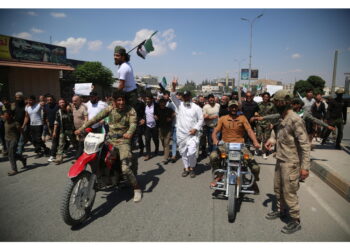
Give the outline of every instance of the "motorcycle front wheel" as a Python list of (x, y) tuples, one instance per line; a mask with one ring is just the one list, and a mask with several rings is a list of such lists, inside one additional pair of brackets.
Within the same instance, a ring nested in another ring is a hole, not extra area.
[(90, 195), (91, 198), (88, 197), (88, 190), (89, 182), (91, 178), (91, 173), (87, 171), (83, 171), (80, 175), (70, 181), (64, 193), (62, 202), (61, 207), (61, 215), (64, 221), (68, 225), (73, 226), (77, 225), (81, 223), (87, 219), (91, 211), (95, 198), (96, 193), (93, 188)]
[(236, 215), (237, 198), (236, 197), (236, 184), (232, 185), (229, 185), (228, 188), (228, 221), (231, 222), (231, 223), (235, 221)]

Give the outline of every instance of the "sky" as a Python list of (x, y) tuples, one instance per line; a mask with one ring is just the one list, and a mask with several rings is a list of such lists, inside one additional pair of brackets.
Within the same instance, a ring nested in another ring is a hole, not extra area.
[(259, 79), (268, 79), (280, 81), (285, 84), (307, 79), (311, 75), (321, 76), (329, 86), (332, 80), (334, 57), (335, 50), (339, 50), (336, 84), (343, 87), (345, 78), (344, 73), (350, 73), (350, 9), (234, 9), (230, 8), (214, 9), (106, 9), (0, 9), (0, 34), (18, 37), (50, 44), (50, 37), (53, 44), (67, 47), (67, 57), (71, 59), (90, 61), (99, 61), (116, 75), (117, 68), (114, 64), (113, 51), (115, 45), (121, 45), (129, 49), (141, 42), (154, 31), (159, 31), (153, 38), (155, 50), (148, 55), (145, 60), (136, 55), (135, 51), (131, 53), (131, 64), (136, 76), (151, 75), (158, 76), (159, 82), (164, 75), (170, 83), (173, 77), (178, 77), (180, 83), (190, 80), (200, 83), (204, 80), (226, 77), (226, 74), (237, 79), (239, 66), (247, 69), (249, 64), (250, 24), (240, 18), (252, 20), (258, 15), (263, 14), (261, 18), (255, 20), (253, 27), (252, 54), (252, 69), (259, 69)]

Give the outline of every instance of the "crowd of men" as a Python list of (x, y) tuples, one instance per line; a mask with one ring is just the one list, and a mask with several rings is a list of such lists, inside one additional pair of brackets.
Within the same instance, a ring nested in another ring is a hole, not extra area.
[[(83, 153), (84, 137), (83, 129), (91, 126), (93, 133), (109, 133), (114, 150), (109, 154), (111, 163), (119, 157), (122, 171), (134, 189), (134, 202), (140, 202), (142, 194), (135, 175), (131, 170), (131, 151), (137, 149), (145, 162), (159, 155), (159, 140), (163, 146), (162, 164), (175, 163), (180, 156), (183, 163), (182, 177), (196, 177), (197, 158), (210, 156), (210, 164), (213, 170), (221, 167), (217, 157), (222, 149), (218, 146), (218, 141), (244, 143), (250, 143), (254, 147), (253, 154), (262, 155), (265, 160), (275, 145), (277, 161), (274, 182), (278, 210), (267, 214), (266, 219), (273, 219), (283, 216), (286, 206), (292, 219), (281, 231), (288, 233), (293, 233), (301, 228), (297, 192), (299, 185), (299, 179), (307, 178), (310, 162), (309, 155), (313, 138), (320, 137), (325, 144), (331, 131), (337, 127), (338, 131), (335, 147), (340, 148), (343, 126), (346, 122), (346, 107), (342, 98), (344, 90), (338, 89), (336, 98), (325, 102), (319, 93), (314, 99), (312, 90), (308, 91), (304, 99), (294, 98), (292, 94), (283, 90), (276, 92), (272, 98), (267, 91), (257, 98), (249, 91), (240, 93), (234, 92), (230, 95), (223, 95), (220, 99), (213, 95), (193, 97), (189, 91), (176, 92), (177, 80), (172, 81), (171, 91), (162, 90), (155, 96), (148, 90), (144, 96), (139, 96), (134, 78), (129, 56), (123, 47), (116, 46), (114, 56), (115, 64), (119, 66), (119, 87), (112, 97), (101, 100), (96, 92), (91, 92), (89, 97), (73, 96), (71, 100), (61, 98), (57, 100), (50, 94), (42, 95), (38, 99), (34, 96), (24, 97), (23, 92), (17, 92), (13, 104), (5, 97), (0, 104), (1, 108), (0, 135), (3, 154), (8, 156), (11, 167), (10, 176), (19, 174), (16, 161), (21, 161), (25, 169), (27, 161), (23, 154), (25, 145), (29, 141), (33, 144), (36, 158), (47, 157), (47, 161), (60, 165), (72, 144), (75, 160)], [(244, 149), (251, 157), (251, 168), (255, 178), (253, 189), (258, 195), (259, 189), (256, 183), (259, 179), (260, 169), (248, 147)], [(209, 185), (214, 188), (222, 176), (217, 175)], [(151, 151), (151, 140), (154, 145), (154, 152)], [(51, 139), (51, 149), (46, 145)], [(112, 135), (122, 135), (118, 139)]]

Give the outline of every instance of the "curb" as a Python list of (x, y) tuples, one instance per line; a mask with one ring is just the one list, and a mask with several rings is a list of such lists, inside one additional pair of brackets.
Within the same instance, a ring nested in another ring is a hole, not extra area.
[(345, 180), (338, 174), (333, 170), (332, 170), (326, 165), (316, 160), (312, 160), (311, 163), (311, 171), (314, 173), (325, 182), (338, 193), (349, 202), (350, 202), (350, 182)]

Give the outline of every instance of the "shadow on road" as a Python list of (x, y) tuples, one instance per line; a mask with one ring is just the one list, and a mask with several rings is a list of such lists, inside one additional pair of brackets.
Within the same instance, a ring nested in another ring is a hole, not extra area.
[(265, 207), (268, 207), (268, 204), (271, 203), (271, 208), (274, 212), (277, 208), (277, 200), (275, 195), (273, 194), (268, 193), (266, 194), (267, 198), (263, 203), (264, 208)]
[(123, 189), (121, 190), (117, 189), (113, 189), (115, 190), (109, 193), (104, 197), (100, 197), (102, 198), (106, 198), (106, 202), (105, 202), (98, 207), (93, 210), (92, 211), (90, 217), (85, 221), (81, 224), (76, 226), (72, 226), (71, 229), (73, 231), (77, 231), (87, 226), (94, 221), (101, 217), (103, 217), (109, 213), (116, 206), (123, 201), (127, 201), (126, 202), (130, 201), (133, 197), (133, 190), (131, 189)]
[[(153, 191), (153, 189), (157, 186), (159, 182), (159, 178), (155, 176), (157, 176), (162, 174), (166, 171), (160, 163), (157, 163), (158, 168), (146, 172), (142, 172), (142, 174), (137, 177), (139, 184), (144, 193), (148, 193)], [(150, 183), (151, 183), (151, 185), (146, 191), (146, 186)]]
[(48, 161), (47, 163), (33, 163), (29, 165), (28, 164), (26, 168), (22, 168), (20, 172), (21, 173), (31, 170), (35, 169), (39, 167), (44, 167), (49, 165)]
[(199, 163), (201, 164), (196, 164), (198, 165), (194, 168), (196, 175), (200, 175), (211, 169), (211, 166), (208, 164), (203, 164)]

